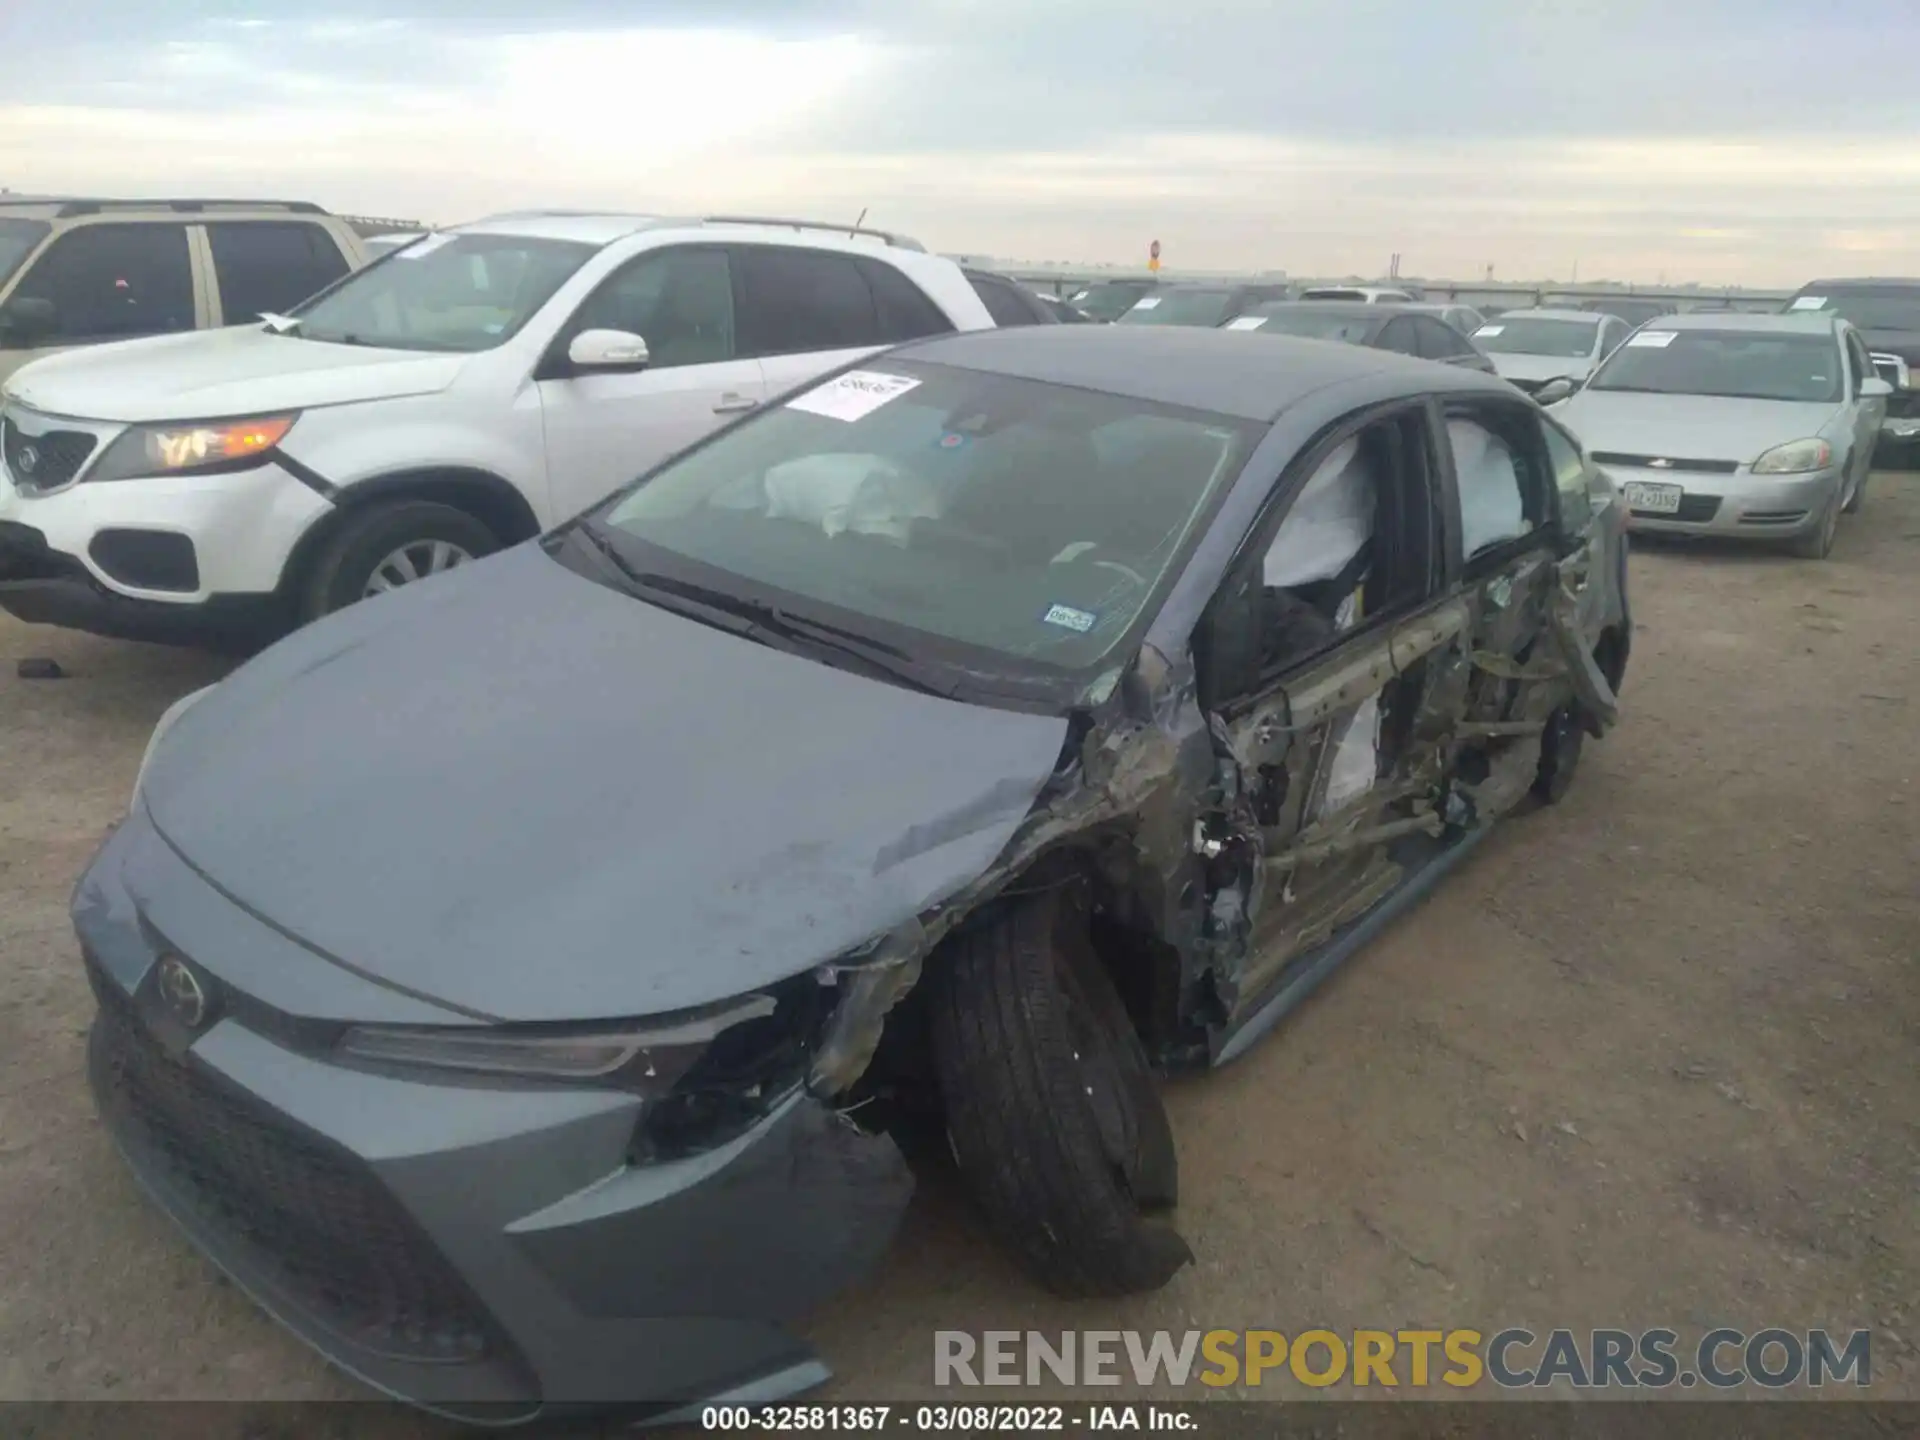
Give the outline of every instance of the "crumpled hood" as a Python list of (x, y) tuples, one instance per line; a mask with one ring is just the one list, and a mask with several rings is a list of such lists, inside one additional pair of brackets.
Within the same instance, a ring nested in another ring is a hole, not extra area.
[(1731, 461), (1747, 466), (1773, 446), (1820, 435), (1838, 412), (1837, 405), (1586, 390), (1551, 408), (1551, 413), (1572, 429), (1589, 450), (1660, 457)]
[[(848, 951), (979, 876), (1002, 850), (1059, 758), (1067, 721), (948, 702), (765, 647), (602, 587), (530, 546), (361, 604), (293, 635), (237, 671), (179, 718), (160, 744), (141, 791), (153, 823), (194, 868), (241, 905), (360, 974), (481, 1015), (512, 1020), (597, 1019), (675, 1010), (738, 995)], [(229, 984), (248, 989), (246, 954), (194, 956)]]
[(270, 333), (263, 325), (247, 325), (61, 350), (24, 366), (6, 384), (7, 393), (29, 407), (49, 414), (130, 423), (225, 418), (438, 392), (454, 382), (468, 356), (341, 345)]
[(1592, 359), (1584, 357), (1571, 358), (1514, 354), (1488, 351), (1489, 358), (1493, 361), (1497, 374), (1505, 379), (1538, 382), (1564, 377), (1580, 380), (1585, 378), (1592, 368)]

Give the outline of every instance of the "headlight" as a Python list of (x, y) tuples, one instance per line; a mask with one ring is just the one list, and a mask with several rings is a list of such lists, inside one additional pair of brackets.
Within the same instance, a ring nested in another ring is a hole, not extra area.
[(249, 466), (268, 454), (282, 441), (298, 417), (292, 414), (242, 419), (131, 427), (110, 445), (86, 476), (89, 481), (117, 481), (183, 473), (202, 473)]
[(812, 971), (757, 993), (694, 1013), (627, 1022), (480, 1026), (355, 1026), (336, 1042), (335, 1054), (356, 1063), (437, 1073), (443, 1083), (457, 1083), (459, 1077), (556, 1081), (628, 1091), (643, 1101), (628, 1150), (635, 1163), (657, 1162), (709, 1150), (746, 1131), (803, 1084), (836, 992)]
[(1758, 457), (1751, 468), (1754, 474), (1791, 474), (1811, 472), (1827, 468), (1832, 462), (1833, 454), (1831, 446), (1822, 439), (1803, 439), (1775, 447)]
[(167, 732), (185, 712), (211, 691), (215, 687), (209, 684), (177, 700), (162, 713), (154, 727), (138, 768), (129, 801), (129, 811), (137, 804), (146, 774), (158, 747)]
[(585, 1026), (412, 1027), (359, 1026), (348, 1030), (336, 1045), (341, 1055), (376, 1063), (495, 1075), (585, 1081), (610, 1081), (647, 1093), (668, 1093), (720, 1035), (737, 1025), (772, 1014), (777, 1006), (771, 996), (755, 995), (713, 1012), (676, 1020)]

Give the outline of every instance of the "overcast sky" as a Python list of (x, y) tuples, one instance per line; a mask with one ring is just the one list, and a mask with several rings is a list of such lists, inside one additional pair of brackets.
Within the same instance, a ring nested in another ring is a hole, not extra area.
[(236, 194), (313, 198), (333, 209), (445, 221), (542, 204), (679, 212), (752, 210), (842, 217), (905, 230), (936, 248), (1018, 259), (1139, 263), (1156, 237), (1171, 268), (1282, 268), (1295, 275), (1380, 274), (1396, 250), (1408, 276), (1655, 280), (1791, 285), (1814, 273), (1920, 273), (1920, 7), (1877, 0), (1007, 0), (309, 0), (0, 0), (0, 184), (22, 191)]

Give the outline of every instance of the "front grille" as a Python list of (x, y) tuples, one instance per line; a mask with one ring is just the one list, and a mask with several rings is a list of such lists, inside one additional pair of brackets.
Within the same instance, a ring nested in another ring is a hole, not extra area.
[(1672, 456), (1640, 455), (1612, 452), (1594, 452), (1591, 457), (1595, 464), (1640, 468), (1655, 468), (1677, 472), (1723, 474), (1734, 473), (1739, 467), (1739, 462), (1733, 461), (1681, 458)]
[(1703, 523), (1713, 520), (1721, 504), (1721, 497), (1716, 496), (1687, 494), (1682, 496), (1678, 510), (1674, 512), (1660, 512), (1638, 509), (1629, 512), (1636, 517), (1659, 521), (1674, 521), (1688, 523)]
[(416, 1224), (353, 1156), (303, 1131), (195, 1063), (172, 1060), (152, 1037), (127, 995), (88, 967), (100, 1008), (96, 1023), (101, 1100), (163, 1168), (170, 1185), (203, 1219), (236, 1240), (320, 1321), (354, 1344), (392, 1358), (415, 1362), (467, 1362), (483, 1358), (492, 1343), (483, 1309)]
[(1747, 511), (1739, 518), (1742, 524), (1782, 526), (1798, 523), (1806, 519), (1809, 511), (1803, 509), (1779, 511)]
[(97, 443), (93, 435), (82, 431), (51, 430), (38, 434), (27, 434), (9, 417), (0, 417), (0, 456), (17, 489), (24, 493), (40, 493), (59, 488), (71, 482), (79, 472)]

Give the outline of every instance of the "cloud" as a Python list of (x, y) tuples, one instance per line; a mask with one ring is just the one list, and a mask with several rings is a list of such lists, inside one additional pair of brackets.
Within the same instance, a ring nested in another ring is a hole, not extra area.
[(318, 19), (308, 0), (179, 0), (165, 7), (119, 0), (30, 0), (37, 22), (0, 21), (0, 181), (22, 189), (309, 194), (337, 208), (451, 218), (542, 203), (688, 211), (747, 208), (881, 217), (941, 248), (1028, 258), (1129, 261), (1160, 237), (1171, 265), (1377, 272), (1392, 251), (1426, 274), (1581, 275), (1652, 279), (1661, 271), (1778, 284), (1851, 253), (1920, 269), (1920, 164), (1910, 143), (1920, 111), (1901, 58), (1920, 48), (1920, 15), (1836, 0), (1813, 16), (1799, 1), (1461, 0), (1443, 8), (1406, 0), (1063, 0), (1039, 7), (1012, 0), (661, 0), (644, 8), (585, 0), (338, 0)]

